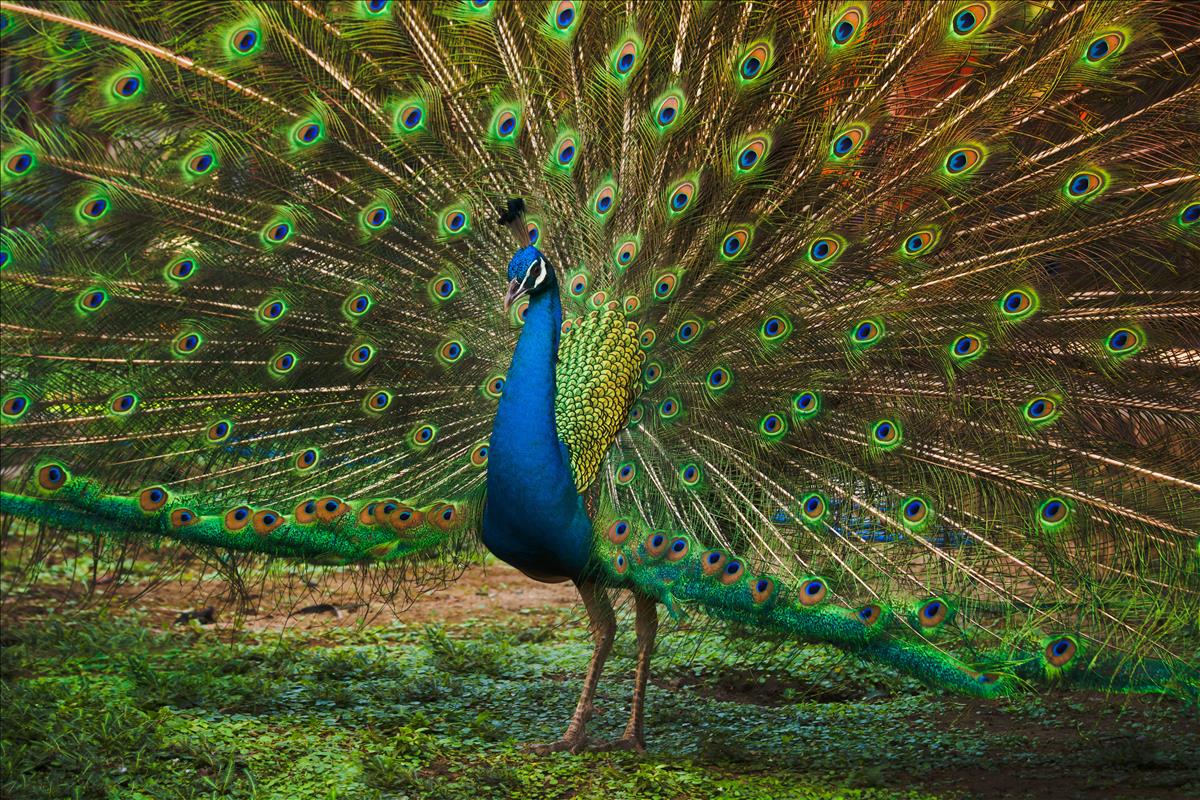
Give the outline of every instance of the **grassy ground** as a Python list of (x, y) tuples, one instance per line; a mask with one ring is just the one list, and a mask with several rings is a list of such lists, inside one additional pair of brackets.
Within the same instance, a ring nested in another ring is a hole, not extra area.
[[(1200, 796), (1200, 735), (1194, 710), (1153, 699), (1054, 694), (991, 704), (944, 696), (824, 648), (767, 647), (753, 640), (676, 630), (663, 641), (649, 698), (647, 754), (529, 755), (521, 743), (557, 739), (571, 709), (591, 647), (566, 590), (534, 587), (507, 568), (473, 569), (464, 580), (399, 616), (313, 626), (311, 613), (298, 625), (281, 626), (279, 612), (233, 625), (229, 612), (218, 612), (216, 624), (170, 624), (176, 611), (204, 604), (213, 587), (143, 599), (127, 609), (76, 610), (75, 592), (41, 586), (7, 596), (2, 644), (0, 787), (5, 798), (273, 798), (338, 800), (389, 798), (952, 798), (1045, 797), (1164, 798)], [(594, 730), (598, 737), (616, 736), (623, 725), (634, 646), (626, 627), (602, 684)]]

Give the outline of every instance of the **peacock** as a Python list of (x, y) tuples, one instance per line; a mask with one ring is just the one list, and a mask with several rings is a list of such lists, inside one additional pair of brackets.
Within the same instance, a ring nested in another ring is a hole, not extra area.
[[(836, 647), (948, 690), (990, 699), (1046, 685), (1196, 697), (1200, 686), (1200, 5), (1132, 0), (759, 1), (627, 0), (269, 0), (2, 0), (3, 519), (47, 531), (157, 541), (337, 566), (472, 558), (484, 549), (538, 581), (573, 581), (587, 613), (595, 649), (564, 737), (540, 750), (644, 749), (643, 715), (659, 613)], [(629, 723), (619, 740), (592, 744), (585, 730), (616, 626), (613, 599), (631, 593), (637, 653)]]

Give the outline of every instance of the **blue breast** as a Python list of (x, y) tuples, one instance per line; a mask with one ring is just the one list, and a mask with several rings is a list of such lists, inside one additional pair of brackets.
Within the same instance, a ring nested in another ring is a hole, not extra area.
[(580, 578), (590, 553), (591, 523), (573, 481), (568, 452), (558, 436), (554, 417), (555, 375), (562, 313), (556, 285), (531, 298), (524, 326), (513, 355), (491, 434), (487, 481), (487, 500), (483, 523), (483, 542), (496, 557), (534, 576), (548, 578)]

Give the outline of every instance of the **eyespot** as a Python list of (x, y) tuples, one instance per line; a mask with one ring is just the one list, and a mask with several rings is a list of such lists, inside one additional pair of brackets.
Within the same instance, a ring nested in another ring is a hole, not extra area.
[(469, 219), (466, 210), (455, 208), (447, 211), (442, 214), (441, 220), (444, 232), (454, 235), (460, 234), (467, 229)]
[(139, 495), (139, 506), (142, 511), (148, 513), (156, 511), (160, 509), (166, 504), (168, 497), (166, 490), (159, 486), (155, 486), (142, 490)]
[(1044, 649), (1044, 657), (1051, 666), (1058, 667), (1063, 667), (1073, 659), (1078, 650), (1078, 645), (1072, 637), (1063, 636), (1050, 641)]
[(673, 295), (677, 285), (677, 278), (674, 274), (668, 273), (663, 273), (655, 283), (654, 295), (657, 300), (667, 300)]
[(819, 522), (824, 518), (828, 510), (828, 503), (822, 494), (815, 492), (808, 495), (803, 499), (801, 507), (803, 516), (807, 522)]
[(1142, 347), (1142, 339), (1138, 332), (1128, 327), (1122, 327), (1116, 329), (1109, 334), (1105, 343), (1106, 348), (1112, 355), (1123, 356), (1132, 355)]
[(18, 419), (27, 413), (32, 404), (28, 396), (21, 394), (5, 395), (0, 411), (4, 419), (11, 421)]
[(426, 519), (436, 528), (444, 532), (451, 530), (457, 527), (460, 521), (460, 515), (454, 505), (446, 503), (432, 507), (427, 514)]
[(868, 319), (859, 322), (854, 328), (852, 332), (852, 337), (855, 343), (859, 345), (867, 346), (875, 344), (883, 338), (884, 330), (882, 323), (876, 320)]
[(653, 119), (660, 132), (664, 132), (677, 122), (683, 109), (684, 100), (682, 94), (677, 92), (671, 92), (659, 99), (653, 110)]
[(499, 399), (503, 393), (505, 383), (505, 379), (503, 375), (493, 375), (484, 383), (484, 391), (486, 395), (494, 399)]
[(561, 32), (565, 32), (569, 31), (576, 20), (577, 11), (573, 0), (562, 0), (554, 7), (553, 16), (554, 24), (557, 30)]
[(261, 37), (258, 31), (253, 28), (247, 27), (236, 29), (229, 38), (230, 45), (233, 51), (239, 55), (248, 55), (254, 52), (259, 46)]
[(321, 122), (317, 120), (303, 120), (292, 128), (292, 140), (295, 145), (304, 148), (314, 145), (321, 141), (324, 137), (324, 128)]
[(344, 305), (344, 309), (349, 316), (353, 317), (362, 317), (368, 312), (373, 304), (371, 297), (366, 294), (357, 294), (348, 298)]
[(829, 261), (841, 250), (841, 244), (838, 240), (828, 237), (822, 237), (813, 240), (808, 249), (808, 254), (811, 261), (815, 263), (824, 263)]
[(511, 140), (515, 137), (519, 124), (519, 118), (515, 110), (505, 109), (499, 112), (494, 118), (493, 127), (494, 132), (497, 138), (507, 141)]
[(457, 293), (458, 288), (454, 279), (448, 276), (444, 276), (435, 279), (430, 287), (435, 300), (440, 301), (448, 300), (454, 297)]
[(986, 350), (986, 346), (980, 336), (972, 334), (966, 334), (956, 338), (950, 347), (950, 352), (953, 358), (960, 362), (971, 360), (983, 355)]
[(787, 430), (787, 426), (785, 418), (778, 414), (774, 413), (766, 414), (760, 421), (759, 426), (759, 432), (769, 439), (777, 439), (783, 436)]
[(802, 418), (810, 418), (819, 412), (820, 408), (820, 397), (816, 392), (809, 390), (797, 394), (793, 399), (792, 407), (795, 414)]
[(11, 258), (11, 253), (6, 249), (0, 248), (0, 270), (6, 267), (10, 264)]
[(710, 551), (702, 555), (701, 560), (701, 565), (703, 570), (706, 575), (713, 575), (723, 570), (726, 562), (726, 557), (720, 551)]
[(375, 510), (377, 515), (382, 514), (386, 523), (397, 533), (401, 533), (422, 526), (425, 522), (426, 517), (425, 513), (401, 504), (397, 504), (388, 511), (390, 504), (383, 504)]
[(650, 362), (643, 371), (643, 378), (647, 385), (652, 385), (656, 383), (661, 376), (662, 371), (660, 365), (656, 362)]
[(831, 147), (831, 157), (836, 160), (844, 160), (858, 151), (866, 140), (868, 132), (865, 126), (857, 125), (850, 127), (835, 137)]
[(314, 499), (309, 499), (297, 505), (294, 511), (293, 520), (298, 524), (306, 525), (315, 522), (317, 518), (317, 501)]
[(753, 171), (759, 166), (769, 150), (770, 142), (765, 136), (757, 136), (748, 141), (739, 151), (735, 161), (735, 168), (738, 173), (747, 173)]
[(628, 568), (628, 562), (624, 555), (619, 553), (613, 560), (614, 570), (619, 574), (624, 574)]
[(853, 42), (857, 37), (866, 18), (865, 12), (857, 6), (851, 6), (844, 11), (834, 22), (830, 29), (833, 44), (838, 47), (843, 47)]
[(390, 4), (391, 0), (367, 0), (365, 4), (367, 12), (373, 15), (380, 15), (386, 12)]
[(759, 331), (760, 339), (767, 343), (776, 343), (781, 341), (791, 333), (791, 326), (790, 322), (786, 317), (780, 316), (770, 316), (764, 320), (760, 327)]
[(384, 206), (373, 206), (363, 212), (363, 222), (367, 228), (378, 231), (387, 226), (390, 221), (390, 212), (388, 208)]
[(319, 451), (314, 448), (307, 448), (298, 453), (294, 461), (294, 465), (295, 469), (302, 472), (313, 468), (319, 462)]
[(645, 328), (639, 336), (639, 346), (643, 349), (649, 349), (654, 344), (656, 337), (655, 331), (650, 328)]
[(470, 459), (473, 466), (479, 467), (486, 466), (490, 449), (488, 443), (481, 443), (471, 450)]
[(104, 217), (108, 212), (110, 207), (107, 198), (100, 196), (93, 196), (87, 198), (81, 202), (77, 209), (80, 217), (86, 221), (96, 221)]
[(673, 397), (668, 397), (661, 402), (658, 409), (660, 418), (667, 420), (677, 417), (681, 411), (682, 405), (678, 399)]
[(402, 132), (409, 133), (417, 130), (421, 128), (425, 117), (425, 111), (421, 104), (414, 102), (409, 102), (402, 105), (396, 115), (395, 119), (398, 129)]
[(526, 228), (530, 246), (531, 245), (535, 245), (538, 241), (540, 237), (540, 229), (536, 222), (528, 222)]
[(860, 608), (856, 613), (856, 617), (865, 625), (870, 626), (877, 622), (882, 617), (882, 607), (872, 604)]
[(436, 429), (431, 425), (427, 424), (423, 424), (416, 427), (413, 431), (410, 438), (413, 444), (419, 447), (425, 447), (431, 444), (434, 440), (436, 436)]
[(383, 390), (376, 390), (368, 395), (363, 402), (363, 406), (366, 411), (373, 413), (381, 412), (389, 408), (393, 401), (393, 396), (390, 392)]
[(802, 584), (798, 597), (802, 606), (810, 607), (819, 604), (825, 599), (827, 592), (827, 586), (824, 580), (817, 578), (810, 578)]
[(1181, 225), (1190, 227), (1200, 220), (1200, 203), (1191, 203), (1182, 210), (1179, 215), (1178, 220)]
[(708, 374), (705, 384), (709, 391), (715, 393), (720, 392), (728, 388), (731, 383), (732, 377), (731, 372), (725, 367), (718, 366), (712, 369)]
[(641, 422), (644, 416), (644, 410), (640, 403), (635, 403), (630, 411), (628, 423), (630, 425), (635, 425)]
[(632, 40), (626, 40), (615, 52), (612, 61), (612, 71), (618, 78), (624, 78), (631, 74), (636, 64), (638, 53), (638, 43)]
[(1087, 63), (1095, 65), (1120, 52), (1124, 48), (1126, 41), (1124, 34), (1118, 31), (1103, 34), (1095, 38), (1089, 43), (1084, 52), (1084, 58)]
[(1089, 171), (1084, 171), (1074, 174), (1066, 184), (1066, 193), (1070, 199), (1082, 199), (1096, 195), (1104, 186), (1104, 178), (1097, 173)]
[(952, 150), (947, 156), (944, 163), (946, 173), (953, 176), (961, 176), (973, 171), (981, 162), (983, 158), (983, 152), (981, 148), (971, 145), (965, 145)]
[(630, 533), (631, 527), (629, 523), (625, 520), (616, 520), (607, 528), (606, 535), (608, 540), (614, 544), (620, 544), (624, 542)]
[(1029, 290), (1014, 289), (1002, 296), (999, 302), (999, 306), (1003, 317), (1011, 321), (1017, 321), (1025, 318), (1036, 312), (1038, 303), (1036, 294)]
[(926, 601), (917, 611), (916, 618), (920, 626), (927, 628), (933, 628), (942, 624), (946, 619), (950, 608), (944, 600), (935, 597)]
[(659, 532), (648, 537), (645, 543), (645, 549), (648, 555), (657, 558), (664, 554), (667, 547), (667, 538), (663, 533)]
[(671, 216), (677, 216), (683, 213), (690, 205), (695, 195), (696, 189), (696, 183), (692, 180), (684, 180), (678, 184), (669, 192), (668, 203), (668, 211)]
[(1049, 530), (1060, 527), (1070, 516), (1070, 507), (1062, 498), (1052, 498), (1043, 502), (1039, 508), (1038, 519), (1043, 528)]
[(280, 244), (285, 242), (293, 235), (293, 227), (289, 222), (283, 221), (277, 221), (267, 225), (263, 230), (262, 234), (266, 242), (270, 244)]
[(725, 236), (721, 246), (721, 255), (725, 260), (730, 260), (744, 254), (750, 237), (750, 232), (746, 229), (736, 229)]
[(211, 153), (206, 151), (199, 151), (188, 156), (185, 160), (185, 168), (188, 174), (194, 177), (198, 177), (207, 174), (215, 168), (217, 164), (215, 156)]
[(573, 163), (577, 153), (576, 146), (576, 139), (572, 136), (568, 135), (560, 139), (555, 149), (555, 160), (558, 165), (563, 168), (569, 168)]
[(327, 523), (332, 522), (348, 512), (350, 509), (349, 505), (337, 498), (333, 497), (326, 497), (316, 501), (316, 514), (318, 519)]
[(49, 491), (55, 491), (61, 488), (65, 483), (70, 474), (60, 464), (48, 464), (41, 467), (38, 472), (37, 478), (39, 487), (44, 490)]
[(702, 330), (702, 324), (699, 320), (693, 319), (688, 319), (681, 323), (677, 329), (676, 340), (682, 344), (687, 344), (696, 338)]
[(261, 304), (257, 311), (257, 316), (260, 322), (273, 322), (283, 317), (286, 313), (288, 309), (284, 301), (277, 299), (268, 299)]
[(682, 537), (676, 537), (670, 544), (666, 552), (666, 557), (669, 562), (677, 562), (686, 557), (690, 547), (688, 540)]
[(217, 443), (225, 441), (230, 435), (232, 431), (232, 423), (227, 420), (220, 420), (209, 427), (206, 432), (206, 438), (211, 443)]
[(719, 579), (723, 584), (728, 585), (735, 583), (742, 577), (744, 571), (743, 566), (739, 561), (728, 561), (719, 574)]
[(743, 82), (748, 82), (760, 78), (770, 64), (771, 52), (766, 42), (755, 44), (741, 59), (738, 66), (738, 73)]
[(196, 269), (196, 264), (195, 260), (189, 257), (185, 257), (172, 262), (167, 269), (167, 278), (177, 281), (183, 281), (189, 279), (194, 273)]
[(681, 482), (687, 487), (695, 487), (701, 482), (702, 471), (698, 465), (689, 463), (683, 466), (679, 472)]
[(19, 150), (7, 156), (4, 162), (4, 172), (11, 177), (19, 177), (28, 173), (36, 164), (36, 159), (32, 152), (25, 150)]
[(109, 403), (109, 409), (112, 414), (119, 416), (126, 416), (133, 413), (139, 405), (140, 401), (139, 397), (133, 393), (127, 392), (125, 393), (120, 393), (112, 397)]
[(81, 293), (77, 299), (77, 308), (84, 313), (89, 313), (100, 309), (108, 301), (108, 295), (104, 290), (97, 288), (92, 288)]
[(272, 510), (261, 510), (254, 513), (252, 517), (252, 523), (254, 531), (260, 536), (268, 534), (280, 526), (284, 522), (284, 518), (279, 513)]
[(902, 432), (898, 423), (891, 420), (881, 420), (872, 425), (872, 437), (873, 441), (876, 445), (886, 449), (896, 446), (902, 441)]
[(602, 217), (606, 216), (614, 207), (616, 196), (615, 188), (611, 185), (606, 185), (601, 188), (594, 197), (593, 204), (593, 208), (596, 214)]
[(195, 524), (199, 521), (199, 517), (191, 510), (184, 508), (180, 508), (172, 511), (170, 517), (171, 525), (176, 528), (186, 527)]
[(926, 501), (918, 497), (910, 497), (902, 504), (902, 510), (903, 522), (910, 527), (917, 527), (926, 522), (929, 515), (929, 509)]
[(991, 13), (990, 7), (984, 3), (973, 3), (957, 11), (952, 18), (951, 32), (960, 37), (966, 36), (983, 29)]
[(636, 466), (630, 462), (625, 462), (618, 466), (615, 477), (618, 484), (623, 485), (629, 484), (636, 476)]
[(524, 325), (528, 309), (528, 302), (526, 299), (522, 299), (513, 307), (510, 313), (514, 322), (519, 325)]
[(251, 511), (249, 507), (242, 505), (227, 511), (224, 517), (224, 525), (226, 529), (232, 532), (238, 531), (246, 527), (251, 522)]
[(627, 269), (633, 263), (636, 258), (638, 251), (637, 243), (633, 239), (622, 243), (616, 250), (614, 254), (614, 260), (619, 270)]
[(442, 361), (447, 364), (451, 364), (455, 363), (461, 359), (465, 353), (465, 346), (460, 340), (449, 340), (441, 345), (438, 351), (439, 356)]
[(123, 100), (135, 98), (141, 91), (144, 86), (139, 75), (128, 73), (120, 76), (115, 79), (112, 84), (112, 92), (115, 98)]
[(911, 234), (905, 241), (901, 252), (906, 256), (913, 257), (929, 251), (937, 239), (937, 235), (935, 231), (931, 230), (922, 230)]
[(1026, 404), (1024, 411), (1025, 420), (1036, 423), (1041, 423), (1049, 421), (1058, 415), (1058, 407), (1056, 401), (1052, 398), (1044, 396), (1035, 398)]
[(270, 372), (278, 378), (289, 373), (295, 368), (299, 361), (297, 355), (293, 352), (287, 351), (275, 355), (269, 365)]

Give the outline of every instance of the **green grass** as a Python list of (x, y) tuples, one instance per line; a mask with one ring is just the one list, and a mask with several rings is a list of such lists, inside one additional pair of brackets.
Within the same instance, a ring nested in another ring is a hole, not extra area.
[[(606, 798), (954, 798), (963, 794), (952, 777), (969, 771), (1053, 768), (1093, 786), (1107, 764), (1155, 776), (1154, 791), (1193, 790), (1196, 737), (1156, 735), (1187, 712), (1168, 704), (1073, 709), (1035, 697), (988, 708), (1006, 722), (1003, 730), (988, 731), (973, 705), (963, 705), (824, 649), (767, 647), (750, 639), (675, 633), (663, 642), (649, 699), (649, 754), (528, 755), (521, 743), (557, 739), (571, 709), (590, 650), (583, 627), (532, 615), (527, 628), (477, 622), (444, 627), (394, 626), (324, 632), (318, 645), (299, 634), (217, 634), (198, 625), (154, 632), (136, 617), (87, 612), (5, 626), (2, 649), (4, 726), (0, 742), (0, 785), (6, 798), (297, 798)], [(634, 645), (623, 635), (598, 698), (597, 738), (616, 736), (623, 725)], [(1070, 740), (1080, 723), (1099, 714), (1098, 731), (1118, 731), (1117, 739), (1091, 736), (1090, 746), (1039, 754), (1027, 746), (1032, 732)]]

